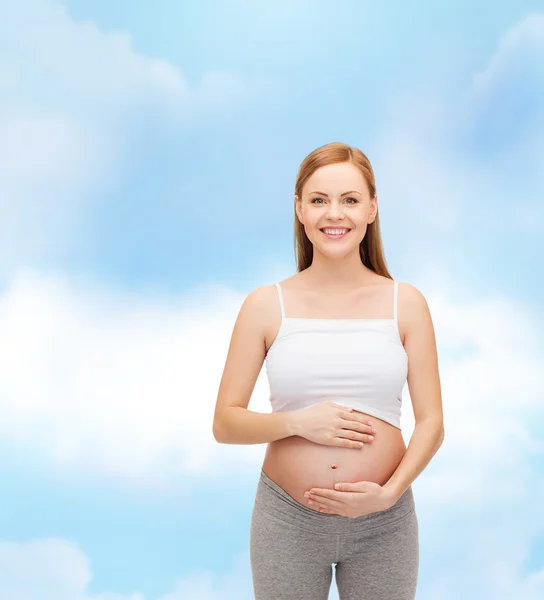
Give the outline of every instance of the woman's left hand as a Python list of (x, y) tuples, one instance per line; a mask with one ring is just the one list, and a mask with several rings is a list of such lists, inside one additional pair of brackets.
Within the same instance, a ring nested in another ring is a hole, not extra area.
[(353, 483), (342, 483), (336, 484), (335, 489), (321, 488), (313, 488), (305, 493), (305, 497), (313, 502), (308, 505), (317, 509), (321, 512), (354, 518), (374, 512), (385, 510), (391, 507), (397, 500), (390, 492), (376, 482), (362, 481)]

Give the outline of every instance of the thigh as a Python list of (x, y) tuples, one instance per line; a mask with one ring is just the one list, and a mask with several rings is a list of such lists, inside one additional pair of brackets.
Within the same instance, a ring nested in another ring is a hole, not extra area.
[(251, 519), (250, 532), (250, 559), (255, 600), (327, 600), (332, 580), (332, 561), (336, 553), (338, 537), (332, 535), (326, 536), (296, 527), (273, 517), (254, 507)]
[(341, 541), (339, 561), (336, 567), (335, 577), (340, 600), (414, 600), (416, 592), (419, 564), (419, 545), (417, 513), (413, 509), (409, 514), (392, 523), (379, 527), (360, 536), (344, 536)]

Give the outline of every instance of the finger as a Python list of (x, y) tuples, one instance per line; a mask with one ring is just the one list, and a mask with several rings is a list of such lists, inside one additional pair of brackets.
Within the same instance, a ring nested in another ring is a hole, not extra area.
[(309, 505), (314, 508), (323, 506), (328, 510), (340, 510), (342, 507), (339, 502), (337, 502), (334, 500), (330, 500), (327, 498), (323, 498), (319, 496), (312, 496), (308, 501)]
[(351, 483), (338, 483), (336, 484), (335, 485), (335, 490), (347, 492), (348, 491), (357, 491), (357, 487), (355, 484)]
[(341, 515), (343, 514), (340, 510), (320, 503), (314, 501), (309, 505), (313, 508), (321, 513), (332, 514)]
[[(364, 447), (364, 442), (350, 439), (344, 435), (339, 435), (333, 439), (333, 441), (335, 446), (339, 446), (344, 448), (357, 449), (362, 450)], [(345, 431), (346, 430), (339, 430), (338, 433)]]
[(365, 418), (360, 415), (356, 413), (347, 413), (339, 416), (344, 420), (349, 421), (352, 428), (354, 423), (357, 423), (358, 427), (357, 430), (363, 432), (370, 434), (374, 434), (377, 432), (372, 422), (365, 420)]
[(311, 495), (309, 499), (320, 504), (330, 508), (334, 508), (338, 509), (342, 507), (343, 503), (339, 501), (323, 496), (316, 495)]
[(340, 414), (340, 418), (345, 419), (348, 421), (353, 421), (365, 428), (363, 429), (370, 431), (375, 430), (373, 421), (371, 421), (368, 417), (364, 417), (359, 411), (354, 410)]
[(374, 439), (374, 434), (370, 433), (358, 433), (354, 431), (350, 431), (349, 429), (345, 429), (345, 437), (346, 437), (352, 440), (357, 440), (367, 444)]
[(318, 495), (323, 497), (327, 497), (332, 499), (339, 500), (341, 496), (340, 492), (326, 488), (312, 488), (308, 491), (310, 495)]
[(321, 513), (326, 513), (329, 515), (335, 515), (340, 514), (333, 508), (331, 508), (327, 506), (320, 505), (314, 502), (311, 506), (316, 510), (317, 510)]
[(367, 443), (371, 442), (374, 438), (373, 434), (367, 433), (362, 433), (358, 431), (355, 431), (351, 429), (343, 429), (338, 432), (338, 437), (343, 437), (347, 439), (353, 440), (357, 442)]

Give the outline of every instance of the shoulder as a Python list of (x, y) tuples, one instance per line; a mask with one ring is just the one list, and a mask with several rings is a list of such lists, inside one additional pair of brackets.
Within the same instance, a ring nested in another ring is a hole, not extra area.
[(426, 303), (426, 300), (422, 292), (415, 286), (409, 282), (405, 282), (397, 281), (398, 285), (399, 301), (401, 296), (406, 303), (409, 304)]
[(407, 327), (411, 324), (417, 324), (430, 318), (430, 310), (426, 299), (424, 295), (417, 287), (410, 283), (406, 282), (398, 282), (398, 297), (399, 317)]
[(274, 338), (279, 328), (281, 320), (281, 314), (279, 302), (278, 291), (275, 283), (258, 287), (251, 291), (246, 297), (240, 311), (240, 318), (250, 327), (262, 337), (266, 351), (270, 346), (271, 342)]
[[(296, 274), (274, 283), (263, 285), (251, 291), (246, 298), (245, 302), (254, 308), (269, 312), (273, 314), (278, 311), (279, 303), (279, 298), (280, 290), (282, 294), (285, 289), (296, 289), (300, 287), (300, 272)], [(279, 283), (281, 290), (276, 289)]]
[(260, 286), (252, 290), (246, 297), (244, 301), (245, 306), (253, 310), (265, 311), (274, 306), (274, 302), (277, 303), (278, 295), (276, 284), (269, 284)]
[(255, 322), (259, 322), (262, 327), (266, 329), (270, 326), (271, 322), (280, 317), (279, 296), (277, 288), (275, 284), (270, 284), (257, 287), (247, 294), (243, 302), (241, 310), (245, 315), (249, 317)]

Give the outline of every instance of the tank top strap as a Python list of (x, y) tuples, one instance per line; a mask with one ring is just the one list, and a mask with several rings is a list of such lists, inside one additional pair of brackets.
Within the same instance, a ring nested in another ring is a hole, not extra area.
[(279, 283), (278, 281), (275, 285), (277, 289), (279, 302), (281, 313), (282, 321), (283, 321), (285, 317), (285, 313), (283, 299), (282, 291)]
[(394, 281), (394, 317), (393, 317), (395, 322), (398, 322), (398, 281)]

